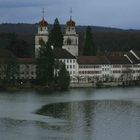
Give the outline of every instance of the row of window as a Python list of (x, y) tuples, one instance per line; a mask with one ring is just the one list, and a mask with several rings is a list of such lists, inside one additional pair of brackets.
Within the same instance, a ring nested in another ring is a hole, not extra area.
[(60, 62), (67, 63), (75, 63), (77, 61), (74, 59), (62, 59), (64, 60), (60, 60)]
[(101, 71), (79, 71), (79, 74), (101, 74)]
[(79, 68), (101, 68), (101, 66), (97, 65), (79, 65)]
[(103, 71), (109, 71), (109, 68), (102, 68)]
[(21, 70), (22, 69), (25, 68), (29, 69), (30, 67), (31, 69), (36, 68), (36, 65), (20, 65)]
[[(79, 68), (98, 68), (105, 67), (109, 67), (109, 65), (79, 65)], [(120, 67), (125, 68), (133, 68), (131, 67), (136, 68), (140, 68), (140, 65), (112, 65), (112, 68), (122, 68)]]
[(69, 71), (69, 73), (70, 75), (75, 74), (75, 71)]
[(131, 70), (129, 71), (125, 70), (123, 71), (119, 70), (115, 70), (111, 72), (116, 73), (140, 73), (140, 70)]
[(75, 66), (76, 65), (67, 65), (66, 68), (69, 69), (69, 68), (72, 69), (73, 68), (74, 70)]
[(31, 71), (23, 71), (19, 74), (26, 74), (30, 75), (28, 74), (34, 75), (37, 73), (33, 71), (29, 72)]

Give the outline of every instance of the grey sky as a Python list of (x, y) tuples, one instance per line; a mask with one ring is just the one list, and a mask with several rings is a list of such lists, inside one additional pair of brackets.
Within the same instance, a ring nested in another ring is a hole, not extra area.
[(49, 23), (53, 23), (55, 18), (58, 17), (60, 23), (64, 24), (69, 18), (70, 14), (69, 15), (70, 7), (72, 7), (73, 11), (73, 18), (76, 22), (77, 25), (86, 25), (105, 26), (110, 27), (127, 28), (140, 29), (140, 0), (23, 0), (0, 0), (0, 23), (19, 23), (17, 22), (24, 23), (35, 23), (39, 21), (42, 15), (41, 12), (42, 8), (45, 8), (46, 14), (45, 12), (45, 17)]

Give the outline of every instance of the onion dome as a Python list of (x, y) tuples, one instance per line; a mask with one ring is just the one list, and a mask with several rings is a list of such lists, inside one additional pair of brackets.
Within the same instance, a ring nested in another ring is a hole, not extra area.
[(75, 22), (71, 19), (69, 21), (68, 20), (66, 24), (68, 25), (66, 26), (74, 27), (75, 26)]
[(48, 26), (48, 22), (44, 20), (44, 18), (39, 22), (39, 26), (43, 27), (44, 26)]

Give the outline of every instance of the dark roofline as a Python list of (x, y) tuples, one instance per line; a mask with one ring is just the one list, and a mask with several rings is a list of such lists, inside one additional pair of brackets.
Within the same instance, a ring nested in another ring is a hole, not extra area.
[(76, 59), (76, 57), (74, 56), (66, 50), (61, 48), (54, 48), (53, 50), (53, 54), (55, 59)]

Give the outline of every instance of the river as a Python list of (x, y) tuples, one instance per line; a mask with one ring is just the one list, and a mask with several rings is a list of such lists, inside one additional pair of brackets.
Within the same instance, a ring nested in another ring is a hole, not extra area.
[(140, 87), (132, 87), (130, 88), (115, 88), (93, 89), (92, 88), (86, 89), (72, 89), (68, 91), (64, 92), (40, 93), (34, 91), (8, 92), (0, 92), (0, 140), (140, 140)]

